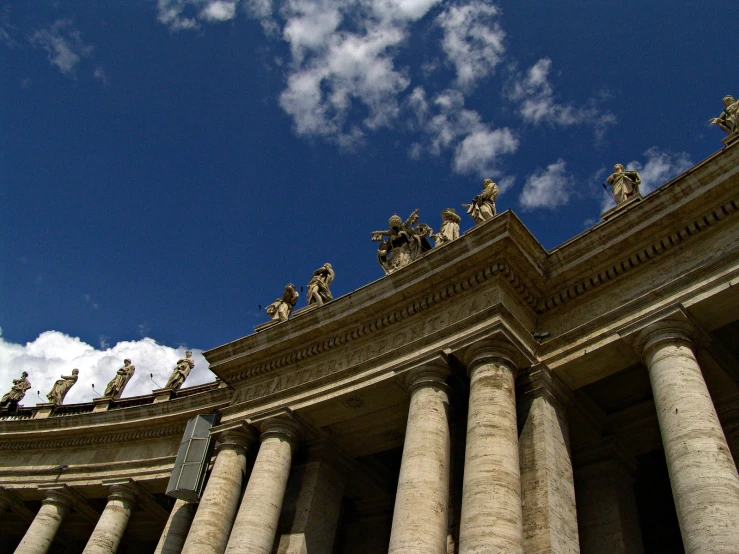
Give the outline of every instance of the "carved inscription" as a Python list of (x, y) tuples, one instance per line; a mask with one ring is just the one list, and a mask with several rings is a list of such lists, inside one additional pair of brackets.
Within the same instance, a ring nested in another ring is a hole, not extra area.
[(346, 350), (323, 362), (309, 368), (280, 375), (268, 380), (262, 381), (240, 390), (235, 394), (232, 405), (256, 399), (304, 384), (358, 365), (385, 353), (402, 347), (452, 325), (499, 302), (498, 294), (494, 291), (486, 291), (462, 302), (458, 302), (446, 309), (387, 335), (363, 346)]

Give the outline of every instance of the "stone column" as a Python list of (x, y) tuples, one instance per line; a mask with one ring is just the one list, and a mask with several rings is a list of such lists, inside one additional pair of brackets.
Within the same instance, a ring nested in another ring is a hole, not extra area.
[(518, 419), (520, 427), (519, 443), (523, 528), (523, 545), (526, 553), (570, 554), (579, 552), (579, 544), (574, 483), (571, 457), (567, 408), (571, 401), (571, 393), (546, 366), (536, 366), (518, 377), (519, 400), (518, 405)]
[(16, 550), (14, 554), (45, 554), (49, 549), (63, 520), (74, 503), (72, 497), (61, 488), (48, 490), (39, 511)]
[(739, 467), (739, 393), (735, 393), (721, 402), (722, 403), (716, 405), (717, 414), (721, 422), (728, 445), (736, 466)]
[(246, 552), (253, 554), (271, 554), (291, 466), (292, 456), (301, 437), (300, 429), (294, 421), (285, 417), (274, 417), (261, 424), (261, 445), (226, 548), (226, 554), (240, 554)]
[(182, 549), (196, 511), (197, 505), (181, 499), (177, 499), (172, 509), (154, 553), (155, 554), (179, 554)]
[(279, 524), (280, 534), (276, 554), (332, 554), (339, 519), (348, 466), (344, 463), (346, 455), (326, 444), (311, 445), (309, 454), (306, 461), (297, 467), (293, 467), (288, 483)]
[(132, 482), (115, 484), (110, 487), (111, 493), (108, 497), (108, 502), (94, 529), (92, 534), (84, 549), (82, 554), (114, 554), (117, 550), (137, 500), (138, 493), (137, 488)]
[(227, 544), (237, 509), (247, 463), (246, 452), (250, 437), (246, 432), (239, 430), (229, 430), (218, 436), (219, 443), (215, 462), (186, 539), (182, 554), (223, 554)]
[(450, 431), (447, 411), (449, 406), (448, 389), (446, 378), (448, 371), (445, 365), (422, 367), (412, 371), (407, 379), (411, 397), (391, 531), (389, 554), (407, 554), (421, 552), (432, 554), (445, 554), (447, 547), (450, 463)]
[(634, 477), (637, 467), (636, 461), (624, 451), (615, 439), (608, 438), (588, 446), (578, 451), (576, 458), (578, 464), (575, 470), (575, 488), (578, 510), (579, 543), (582, 554), (643, 554), (644, 550), (634, 490)]
[(729, 554), (739, 552), (739, 533), (736, 526), (739, 521), (739, 476), (694, 352), (694, 347), (691, 337), (692, 331), (685, 323), (664, 321), (653, 325), (641, 332), (636, 343), (648, 368), (677, 513), (686, 554), (705, 552)]
[(519, 554), (523, 553), (521, 490), (514, 378), (517, 369), (506, 351), (494, 348), (477, 348), (464, 357), (470, 377), (470, 388), (460, 530), (460, 554), (487, 554), (493, 552), (504, 552), (508, 554)]

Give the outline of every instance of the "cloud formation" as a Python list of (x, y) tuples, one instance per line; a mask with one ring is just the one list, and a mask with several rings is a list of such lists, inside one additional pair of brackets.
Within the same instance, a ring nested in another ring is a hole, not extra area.
[(29, 40), (33, 46), (40, 48), (46, 51), (50, 62), (58, 68), (65, 76), (74, 78), (76, 69), (82, 58), (89, 56), (93, 50), (93, 46), (83, 43), (80, 32), (74, 26), (71, 20), (64, 19), (57, 21), (47, 28), (39, 30), (32, 34)]
[(525, 122), (537, 125), (544, 123), (563, 126), (568, 126), (584, 124), (593, 126), (597, 137), (602, 138), (608, 127), (616, 123), (616, 118), (612, 113), (601, 110), (594, 99), (590, 100), (586, 106), (575, 107), (571, 104), (560, 104), (555, 101), (553, 88), (549, 81), (552, 62), (549, 58), (542, 58), (527, 71), (523, 74), (517, 74), (507, 85), (505, 93), (507, 98), (518, 105), (518, 111)]
[[(57, 331), (47, 331), (40, 334), (35, 340), (24, 345), (8, 342), (0, 335), (0, 397), (9, 391), (13, 380), (19, 378), (22, 371), (27, 371), (32, 388), (27, 392), (22, 405), (31, 406), (42, 401), (37, 397), (37, 390), (44, 402), (55, 381), (62, 375), (70, 375), (73, 368), (79, 369), (79, 378), (65, 399), (65, 404), (88, 402), (97, 396), (92, 389), (92, 384), (101, 393), (123, 363), (124, 359), (129, 358), (136, 367), (136, 372), (124, 391), (123, 397), (149, 394), (153, 389), (160, 388), (151, 381), (150, 373), (159, 385), (165, 385), (177, 361), (185, 355), (185, 346), (174, 348), (159, 344), (150, 338), (134, 341), (119, 342), (115, 346), (98, 349), (76, 338)], [(190, 386), (212, 381), (216, 378), (210, 371), (201, 350), (192, 349), (195, 365), (184, 386)]]
[(474, 1), (467, 4), (448, 6), (436, 19), (437, 24), (443, 29), (442, 47), (450, 63), (455, 67), (457, 84), (465, 92), (471, 91), (477, 83), (492, 74), (495, 68), (502, 60), (505, 49), (504, 42), (506, 34), (494, 18), (500, 14), (498, 8), (488, 2)]
[(158, 20), (174, 32), (199, 28), (200, 22), (217, 23), (228, 21), (235, 18), (239, 0), (157, 0)]
[(551, 209), (568, 203), (573, 185), (573, 177), (566, 172), (566, 163), (563, 159), (559, 159), (554, 163), (549, 165), (544, 169), (539, 168), (527, 177), (524, 187), (519, 197), (520, 204), (525, 211), (538, 208), (547, 208)]

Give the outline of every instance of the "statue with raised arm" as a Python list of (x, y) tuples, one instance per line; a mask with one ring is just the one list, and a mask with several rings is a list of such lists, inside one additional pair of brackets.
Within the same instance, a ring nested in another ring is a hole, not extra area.
[(189, 375), (195, 364), (192, 358), (192, 351), (188, 350), (185, 353), (185, 357), (178, 361), (171, 375), (164, 388), (169, 388), (177, 390), (182, 386)]
[(335, 276), (335, 273), (330, 263), (326, 263), (320, 268), (314, 271), (311, 279), (307, 286), (307, 293), (306, 293), (308, 305), (317, 304), (321, 306), (332, 299), (332, 296), (329, 288)]
[(270, 315), (273, 321), (287, 321), (300, 296), (291, 282), (285, 288), (282, 297), (266, 307), (267, 314)]
[(440, 232), (431, 236), (436, 242), (436, 246), (449, 242), (458, 238), (459, 236), (459, 229), (460, 217), (458, 216), (453, 208), (447, 208), (441, 212), (442, 222)]
[(405, 222), (395, 213), (389, 220), (390, 230), (372, 231), (372, 241), (381, 242), (377, 254), (379, 263), (386, 274), (390, 274), (416, 260), (424, 253), (432, 248), (428, 240), (433, 231), (428, 225), (418, 222), (418, 209), (416, 209)]
[(638, 185), (642, 182), (637, 171), (626, 171), (622, 164), (616, 164), (614, 167), (614, 173), (607, 178), (607, 183), (612, 185), (613, 195), (617, 204), (621, 204), (634, 196), (640, 196)]
[(79, 370), (75, 368), (70, 376), (66, 376), (62, 375), (60, 379), (56, 381), (51, 390), (46, 396), (48, 400), (58, 406), (62, 405), (64, 398), (73, 385), (77, 382), (78, 378)]
[(730, 135), (739, 132), (739, 100), (735, 100), (731, 95), (727, 95), (723, 99), (724, 108), (720, 116), (709, 120), (709, 124), (715, 124)]
[(132, 365), (130, 359), (125, 359), (124, 364), (117, 372), (115, 377), (110, 381), (106, 387), (104, 395), (106, 397), (110, 397), (117, 399), (120, 397), (125, 387), (132, 377), (135, 371), (135, 366)]
[(25, 371), (23, 371), (20, 378), (13, 380), (13, 384), (10, 391), (4, 395), (0, 401), (0, 408), (4, 408), (7, 409), (14, 405), (16, 405), (24, 398), (26, 391), (30, 389), (31, 385), (27, 378), (29, 374)]
[(481, 193), (474, 197), (471, 204), (461, 204), (467, 209), (466, 213), (472, 217), (476, 225), (478, 225), (492, 218), (496, 215), (496, 208), (495, 204), (499, 191), (497, 184), (490, 179), (485, 179), (482, 184), (483, 189)]

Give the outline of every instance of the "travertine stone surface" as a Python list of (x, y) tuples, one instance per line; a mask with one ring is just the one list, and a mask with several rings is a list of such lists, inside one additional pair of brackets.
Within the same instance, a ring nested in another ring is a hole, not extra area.
[(325, 454), (323, 459), (314, 460), (310, 458), (307, 464), (299, 468), (294, 468), (288, 483), (288, 488), (280, 521), (280, 535), (276, 554), (332, 554), (340, 512), (346, 478), (344, 474), (327, 462), (331, 452)]
[(717, 412), (722, 425), (727, 442), (736, 466), (739, 466), (739, 393), (736, 393), (722, 402), (720, 406), (716, 406)]
[(518, 377), (518, 415), (521, 428), (519, 439), (519, 455), (520, 459), (524, 550), (528, 554), (550, 553), (555, 554), (573, 554), (579, 552), (579, 544), (574, 483), (570, 448), (568, 420), (566, 406), (572, 401), (569, 392), (545, 366), (537, 366)]
[(114, 554), (117, 550), (124, 533), (137, 499), (137, 487), (132, 483), (111, 485), (107, 504), (95, 527), (93, 532), (84, 549), (82, 554)]
[(219, 443), (217, 457), (182, 550), (182, 554), (222, 554), (226, 547), (237, 509), (246, 467), (246, 453), (249, 437), (246, 433), (239, 431), (228, 431), (218, 437)]
[(641, 333), (637, 343), (648, 369), (677, 513), (686, 553), (739, 553), (739, 533), (736, 526), (739, 521), (739, 477), (693, 349), (691, 329), (679, 322), (662, 322), (651, 326)]
[(408, 554), (417, 552), (445, 554), (447, 547), (450, 463), (450, 431), (447, 413), (449, 401), (446, 382), (447, 368), (430, 366), (412, 371), (408, 378), (411, 397), (393, 518), (389, 554)]
[(173, 506), (168, 519), (156, 548), (153, 554), (179, 554), (181, 551), (196, 512), (197, 505), (193, 503), (187, 502), (178, 498)]
[(515, 367), (506, 352), (494, 349), (479, 349), (466, 358), (470, 380), (470, 389), (460, 531), (460, 554), (479, 554), (497, 552), (516, 554), (523, 552), (521, 501), (521, 491), (514, 381)]
[(575, 470), (575, 488), (577, 501), (579, 537), (582, 554), (643, 554), (644, 550), (633, 487), (634, 481), (635, 462), (625, 459), (617, 447), (608, 444), (599, 454), (595, 460)]
[(233, 526), (226, 550), (226, 554), (240, 554), (246, 552), (253, 554), (271, 554), (291, 466), (293, 452), (300, 438), (300, 428), (287, 418), (279, 417), (268, 420), (261, 425), (261, 445)]
[(49, 490), (40, 509), (14, 554), (45, 554), (49, 549), (62, 522), (73, 504), (72, 498), (61, 489), (55, 490)]

